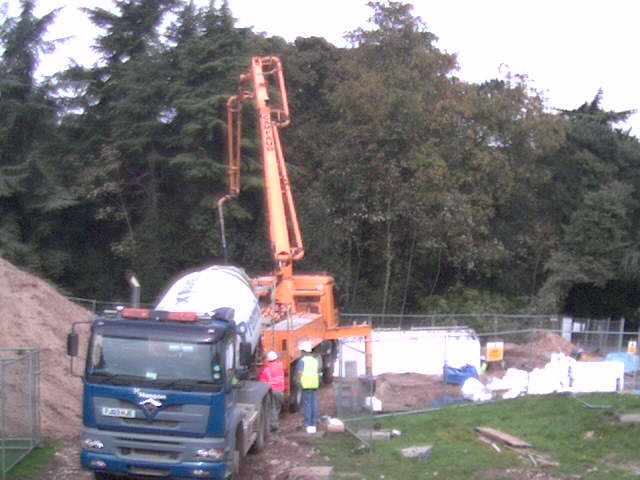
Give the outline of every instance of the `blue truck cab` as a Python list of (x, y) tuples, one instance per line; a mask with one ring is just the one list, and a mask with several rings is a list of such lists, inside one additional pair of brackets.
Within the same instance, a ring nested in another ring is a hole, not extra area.
[[(92, 321), (83, 380), (83, 418), (81, 463), (84, 468), (93, 472), (97, 480), (128, 478), (176, 478), (233, 479), (237, 477), (247, 451), (261, 451), (268, 433), (269, 389), (267, 384), (247, 379), (254, 352), (251, 343), (244, 341), (243, 329), (233, 320), (233, 308), (221, 308), (207, 315), (182, 312), (173, 313), (139, 309), (123, 309), (99, 316)], [(72, 330), (68, 342), (68, 354), (75, 356), (78, 350), (78, 335)]]

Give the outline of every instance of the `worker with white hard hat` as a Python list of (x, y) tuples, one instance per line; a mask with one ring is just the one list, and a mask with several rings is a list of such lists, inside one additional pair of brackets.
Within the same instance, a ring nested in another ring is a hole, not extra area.
[(271, 404), (272, 408), (271, 412), (270, 425), (272, 431), (277, 431), (279, 424), (279, 417), (284, 401), (285, 384), (284, 375), (284, 370), (282, 362), (278, 358), (276, 351), (270, 350), (265, 355), (266, 362), (259, 375), (259, 380), (268, 383), (271, 388)]
[(300, 343), (299, 348), (303, 355), (296, 364), (296, 378), (302, 391), (302, 399), (304, 418), (304, 425), (308, 434), (316, 434), (317, 415), (318, 417), (316, 392), (320, 385), (320, 379), (322, 367), (321, 360), (312, 354), (312, 344), (308, 341), (304, 341)]

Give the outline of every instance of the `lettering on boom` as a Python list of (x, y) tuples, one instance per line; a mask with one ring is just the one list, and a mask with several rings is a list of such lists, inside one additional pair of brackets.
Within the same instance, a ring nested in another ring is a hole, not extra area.
[(270, 152), (274, 151), (274, 143), (273, 132), (272, 128), (273, 128), (270, 116), (270, 114), (262, 114), (263, 124), (263, 128), (264, 146), (266, 150)]

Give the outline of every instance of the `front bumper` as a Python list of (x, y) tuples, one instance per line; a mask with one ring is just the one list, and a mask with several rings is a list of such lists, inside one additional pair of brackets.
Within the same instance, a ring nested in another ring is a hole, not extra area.
[(157, 477), (161, 478), (166, 477), (196, 478), (221, 480), (225, 478), (226, 468), (226, 464), (224, 461), (212, 462), (187, 462), (169, 465), (150, 462), (132, 461), (127, 461), (117, 458), (113, 455), (92, 452), (83, 450), (81, 454), (81, 463), (84, 469), (95, 471), (102, 471), (114, 474), (120, 474), (130, 476)]
[(84, 468), (91, 471), (112, 473), (135, 477), (154, 478), (180, 477), (178, 478), (225, 479), (228, 472), (228, 462), (223, 458), (216, 460), (199, 460), (194, 453), (198, 450), (215, 448), (225, 452), (225, 439), (220, 437), (212, 438), (197, 438), (128, 432), (116, 432), (84, 427), (83, 432), (83, 440), (89, 438), (102, 444), (102, 448), (98, 449), (87, 448), (84, 444), (81, 454), (81, 463)]

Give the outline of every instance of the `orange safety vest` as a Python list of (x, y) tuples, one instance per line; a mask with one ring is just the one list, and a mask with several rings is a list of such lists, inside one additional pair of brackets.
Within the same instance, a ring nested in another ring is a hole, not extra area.
[(284, 370), (282, 362), (277, 359), (266, 364), (260, 374), (259, 380), (270, 384), (272, 390), (284, 392), (285, 390)]

